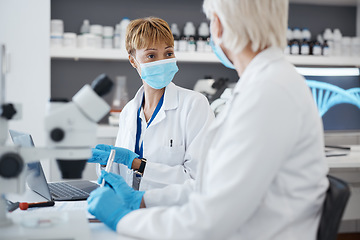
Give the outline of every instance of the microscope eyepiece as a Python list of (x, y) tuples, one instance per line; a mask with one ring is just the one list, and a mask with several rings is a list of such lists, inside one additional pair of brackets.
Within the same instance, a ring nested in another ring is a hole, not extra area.
[(92, 82), (91, 86), (94, 91), (100, 96), (102, 96), (108, 93), (111, 89), (113, 85), (113, 83), (111, 79), (104, 73), (100, 75)]

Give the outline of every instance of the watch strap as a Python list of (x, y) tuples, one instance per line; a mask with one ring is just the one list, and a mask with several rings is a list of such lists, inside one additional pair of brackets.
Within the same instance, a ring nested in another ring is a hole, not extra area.
[(141, 162), (141, 163), (138, 170), (139, 173), (143, 174), (144, 172), (147, 160), (145, 158), (140, 158)]

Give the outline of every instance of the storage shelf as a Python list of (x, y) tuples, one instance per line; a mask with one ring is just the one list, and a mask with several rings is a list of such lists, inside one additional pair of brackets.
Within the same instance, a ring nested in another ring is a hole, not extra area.
[(67, 48), (51, 48), (50, 51), (50, 55), (52, 59), (70, 59), (79, 60), (83, 59), (94, 60), (116, 60), (114, 61), (128, 60), (127, 55), (125, 51), (123, 51), (115, 49), (81, 49), (73, 48), (75, 49)]
[(344, 6), (356, 6), (357, 2), (357, 0), (315, 0), (317, 1), (311, 0), (291, 0), (288, 2), (293, 3), (302, 4), (319, 5), (327, 5)]
[[(90, 60), (102, 60), (117, 61), (121, 61), (128, 60), (128, 55), (125, 51), (114, 49), (76, 49), (58, 48), (54, 48), (50, 50), (50, 55), (52, 59), (70, 59), (79, 60), (83, 59)], [(176, 52), (176, 57), (179, 62), (195, 62), (220, 63), (216, 57), (213, 53), (200, 53), (196, 52), (192, 53), (186, 52)]]
[(289, 55), (285, 57), (293, 64), (297, 66), (313, 66), (334, 67), (343, 67), (347, 66), (352, 67), (359, 67), (360, 65), (360, 57), (356, 57), (334, 56), (299, 56)]
[[(113, 49), (74, 49), (58, 48), (54, 48), (50, 51), (52, 59), (63, 59), (86, 60), (98, 60), (119, 61), (123, 61), (128, 60), (128, 56), (126, 52), (121, 50)], [(299, 66), (315, 66), (338, 67), (348, 66), (355, 67), (360, 67), (360, 57), (337, 57), (333, 56), (329, 57), (323, 56), (299, 56), (289, 55), (285, 57), (293, 64)], [(179, 62), (207, 63), (221, 63), (213, 53), (183, 52), (176, 52), (176, 57)]]

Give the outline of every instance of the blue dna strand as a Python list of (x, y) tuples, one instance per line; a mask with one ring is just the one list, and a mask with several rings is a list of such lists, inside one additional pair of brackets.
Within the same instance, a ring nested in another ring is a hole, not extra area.
[(360, 110), (360, 88), (353, 88), (346, 90), (331, 84), (312, 80), (306, 80), (306, 82), (310, 88), (312, 92), (313, 97), (317, 106), (321, 117), (332, 107), (338, 104), (346, 103), (351, 104), (357, 106)]

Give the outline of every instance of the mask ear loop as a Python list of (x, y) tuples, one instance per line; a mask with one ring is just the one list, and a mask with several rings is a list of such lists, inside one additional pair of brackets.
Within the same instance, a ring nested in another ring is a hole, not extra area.
[(137, 71), (141, 79), (141, 65), (140, 64), (135, 57), (131, 55), (131, 56), (138, 65), (140, 69), (140, 73), (137, 67), (135, 66), (132, 67), (135, 68)]
[[(220, 46), (223, 42), (222, 35), (223, 37), (223, 32), (220, 38), (216, 37), (215, 37), (211, 34), (210, 34), (211, 36), (211, 40), (212, 38), (213, 43)], [(210, 33), (211, 33), (211, 29), (212, 23), (214, 20), (214, 16), (213, 16), (210, 21)], [(219, 20), (220, 22), (220, 19)]]

